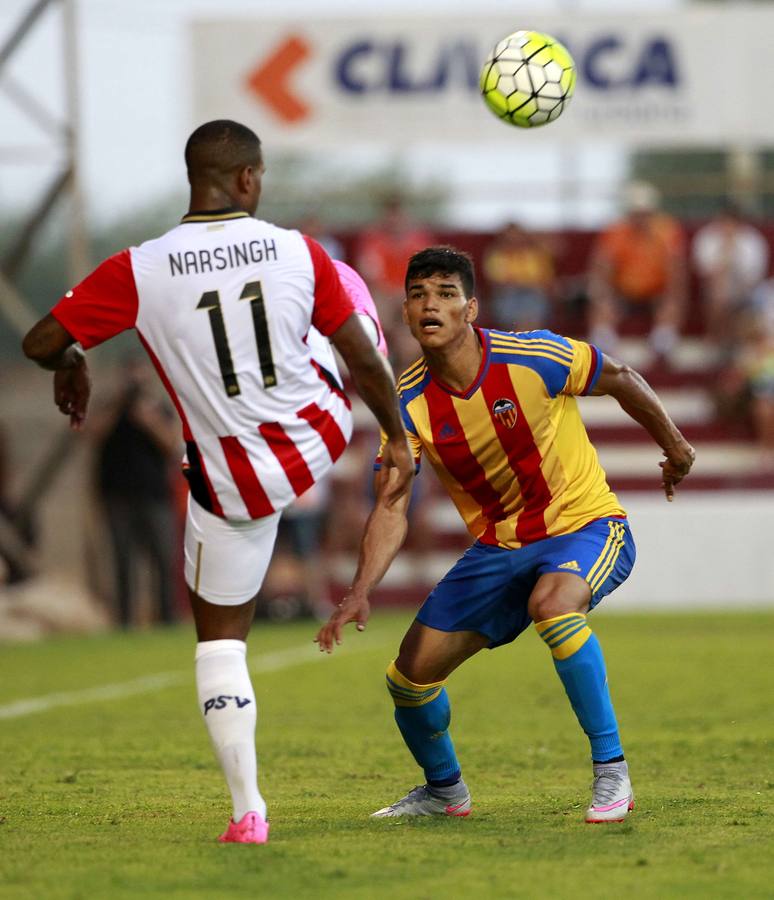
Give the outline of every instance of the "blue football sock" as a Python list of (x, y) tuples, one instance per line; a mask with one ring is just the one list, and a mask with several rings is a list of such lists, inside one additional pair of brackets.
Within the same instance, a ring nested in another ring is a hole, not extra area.
[(450, 705), (443, 681), (427, 685), (416, 685), (398, 671), (393, 661), (387, 670), (387, 687), (396, 705), (395, 718), (404, 740), (419, 766), (423, 769), (427, 783), (437, 787), (455, 784), (460, 778), (460, 768), (448, 730), (450, 719)]
[(586, 616), (580, 613), (572, 613), (536, 623), (538, 633), (552, 651), (555, 666), (580, 724), (590, 741), (592, 758), (596, 761), (606, 761), (623, 755), (616, 719), (609, 692), (603, 655), (598, 640), (587, 625)]

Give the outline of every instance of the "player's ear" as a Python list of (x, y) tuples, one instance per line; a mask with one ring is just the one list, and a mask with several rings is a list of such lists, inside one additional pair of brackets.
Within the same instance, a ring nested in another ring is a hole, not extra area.
[(475, 321), (478, 315), (478, 302), (476, 297), (471, 297), (468, 301), (467, 308), (465, 314), (465, 322), (469, 324)]
[(252, 166), (245, 166), (240, 169), (237, 175), (237, 182), (240, 192), (244, 194), (251, 192), (257, 173), (256, 169)]
[(407, 309), (407, 298), (404, 298), (402, 306), (402, 319), (403, 323), (408, 325), (409, 323)]

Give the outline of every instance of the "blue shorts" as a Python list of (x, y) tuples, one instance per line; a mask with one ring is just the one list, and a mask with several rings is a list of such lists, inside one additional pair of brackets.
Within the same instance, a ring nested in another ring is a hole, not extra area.
[(590, 609), (627, 579), (634, 565), (636, 550), (626, 519), (610, 518), (597, 520), (570, 534), (547, 538), (518, 549), (507, 549), (476, 542), (434, 588), (418, 612), (416, 620), (429, 627), (448, 632), (468, 630), (478, 632), (489, 638), (491, 648), (513, 641), (531, 622), (527, 609), (529, 598), (539, 577), (550, 572), (569, 572), (587, 580), (591, 590)]

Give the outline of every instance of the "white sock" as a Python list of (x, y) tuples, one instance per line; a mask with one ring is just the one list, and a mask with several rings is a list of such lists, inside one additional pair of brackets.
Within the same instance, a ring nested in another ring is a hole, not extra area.
[(257, 766), (255, 744), (255, 735), (257, 715), (255, 698), (246, 663), (246, 643), (238, 640), (216, 640), (198, 643), (196, 650), (196, 678), (198, 698), (209, 734), (232, 796), (234, 821), (238, 822), (247, 812), (254, 811), (266, 819), (266, 805), (257, 786)]

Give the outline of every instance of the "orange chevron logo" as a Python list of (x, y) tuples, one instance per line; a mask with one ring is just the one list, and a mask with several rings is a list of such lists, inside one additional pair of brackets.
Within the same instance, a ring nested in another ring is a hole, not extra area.
[(305, 40), (295, 35), (287, 38), (275, 49), (253, 70), (246, 76), (246, 86), (250, 92), (272, 110), (277, 117), (287, 123), (296, 123), (306, 118), (310, 111), (309, 106), (293, 92), (289, 83), (296, 68), (311, 56), (311, 47)]

